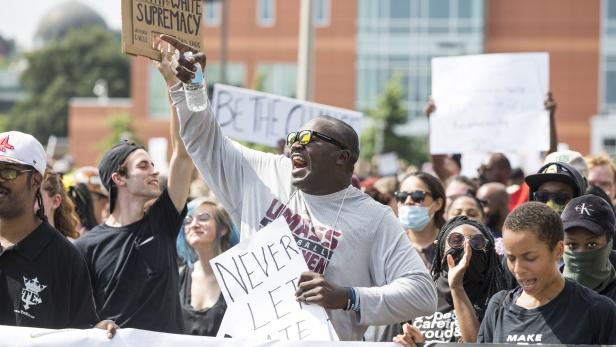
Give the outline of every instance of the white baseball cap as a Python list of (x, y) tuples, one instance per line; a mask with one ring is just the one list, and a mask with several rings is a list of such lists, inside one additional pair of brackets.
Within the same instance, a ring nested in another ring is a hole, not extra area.
[(584, 177), (588, 177), (588, 172), (589, 170), (586, 162), (580, 153), (576, 151), (568, 150), (564, 150), (550, 153), (544, 160), (544, 164), (555, 162), (563, 162), (569, 164), (574, 168)]
[(0, 162), (8, 162), (31, 166), (42, 175), (44, 175), (47, 163), (47, 155), (42, 145), (32, 135), (16, 131), (5, 132), (0, 133)]

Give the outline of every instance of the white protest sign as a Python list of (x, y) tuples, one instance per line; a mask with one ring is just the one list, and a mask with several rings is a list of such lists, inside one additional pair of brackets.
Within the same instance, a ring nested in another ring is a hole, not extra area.
[(213, 111), (225, 135), (235, 140), (244, 140), (256, 143), (275, 147), (280, 139), (285, 139), (288, 133), (299, 130), (301, 126), (310, 120), (320, 115), (328, 115), (341, 120), (352, 126), (357, 133), (361, 135), (362, 113), (341, 108), (279, 96), (262, 92), (224, 85), (216, 84), (214, 88), (213, 101)]
[(169, 169), (167, 157), (168, 139), (161, 137), (155, 137), (149, 139), (148, 144), (148, 152), (152, 161), (157, 169), (164, 175), (167, 175)]
[(378, 171), (380, 176), (394, 175), (397, 174), (400, 169), (398, 161), (398, 156), (394, 151), (389, 153), (383, 153), (378, 156)]
[(432, 94), (437, 110), (430, 116), (430, 148), (432, 154), (464, 153), (473, 152), (540, 151), (549, 149), (549, 116), (543, 105), (549, 89), (549, 58), (547, 53), (515, 53), (511, 54), (494, 54), (436, 58), (432, 59)]
[(106, 336), (106, 331), (99, 329), (70, 329), (56, 330), (22, 327), (4, 326), (0, 325), (0, 336), (4, 336), (0, 346), (31, 347), (39, 346), (50, 347), (81, 347), (85, 346), (92, 347), (164, 347), (171, 346), (194, 347), (333, 347), (337, 346), (354, 347), (367, 347), (372, 346), (391, 347), (398, 346), (393, 343), (347, 342), (313, 341), (277, 341), (259, 340), (254, 338), (248, 339), (225, 339), (203, 336), (198, 336), (163, 333), (129, 328), (122, 328), (117, 331), (116, 336), (109, 340)]
[(227, 335), (233, 337), (253, 337), (265, 339), (302, 340), (331, 340), (327, 322), (328, 318), (324, 309), (316, 305), (302, 305), (295, 300), (295, 293), (300, 274), (308, 269), (301, 251), (297, 246), (286, 222), (283, 218), (279, 218), (248, 239), (243, 241), (210, 261), (211, 265), (228, 307), (218, 333), (219, 338)]

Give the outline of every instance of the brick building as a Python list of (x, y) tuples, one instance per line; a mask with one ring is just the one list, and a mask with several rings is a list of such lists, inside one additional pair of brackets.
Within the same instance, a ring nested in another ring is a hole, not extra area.
[[(401, 75), (404, 89), (404, 106), (408, 109), (410, 123), (409, 130), (420, 135), (427, 132), (426, 120), (419, 116), (430, 90), (430, 58), (437, 56), (505, 52), (544, 51), (550, 53), (550, 87), (558, 103), (557, 116), (559, 140), (584, 153), (603, 150), (616, 152), (616, 133), (605, 132), (607, 116), (595, 116), (596, 128), (603, 128), (601, 135), (591, 136), (591, 120), (594, 116), (616, 112), (616, 47), (616, 15), (616, 0), (347, 0), (343, 1), (313, 0), (315, 4), (314, 75), (314, 101), (363, 111), (376, 105), (378, 95), (394, 74)], [(250, 0), (246, 1), (229, 1), (227, 82), (231, 84), (250, 88), (257, 83), (263, 91), (294, 97), (297, 68), (297, 43), (299, 27), (299, 0)], [(169, 113), (164, 85), (155, 68), (146, 59), (134, 58), (132, 65), (132, 98), (130, 102), (123, 101), (120, 109), (132, 114), (138, 137), (145, 140), (153, 136), (166, 136)], [(118, 110), (114, 104), (99, 106), (76, 100), (71, 106), (69, 117), (70, 148), (78, 165), (92, 164), (99, 152), (92, 146), (83, 144), (105, 137), (104, 118)], [(213, 82), (220, 78), (220, 3), (206, 3), (203, 24), (203, 46), (208, 56), (208, 81)]]

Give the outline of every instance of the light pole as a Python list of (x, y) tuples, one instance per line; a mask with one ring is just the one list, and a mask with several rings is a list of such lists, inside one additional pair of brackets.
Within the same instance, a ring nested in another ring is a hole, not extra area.
[(301, 100), (312, 100), (313, 96), (313, 31), (313, 0), (301, 0), (300, 15), (299, 41), (298, 44), (298, 69), (297, 80), (296, 97)]

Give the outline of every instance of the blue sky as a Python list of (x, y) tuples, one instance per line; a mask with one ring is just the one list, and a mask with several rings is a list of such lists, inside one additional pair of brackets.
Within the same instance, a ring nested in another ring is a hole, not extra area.
[(75, 1), (83, 3), (89, 6), (99, 13), (104, 19), (110, 28), (120, 30), (121, 28), (121, 0), (16, 0), (2, 0), (2, 11), (0, 11), (0, 34), (6, 38), (15, 39), (20, 47), (27, 48), (32, 47), (32, 39), (41, 18), (52, 8), (66, 2)]

